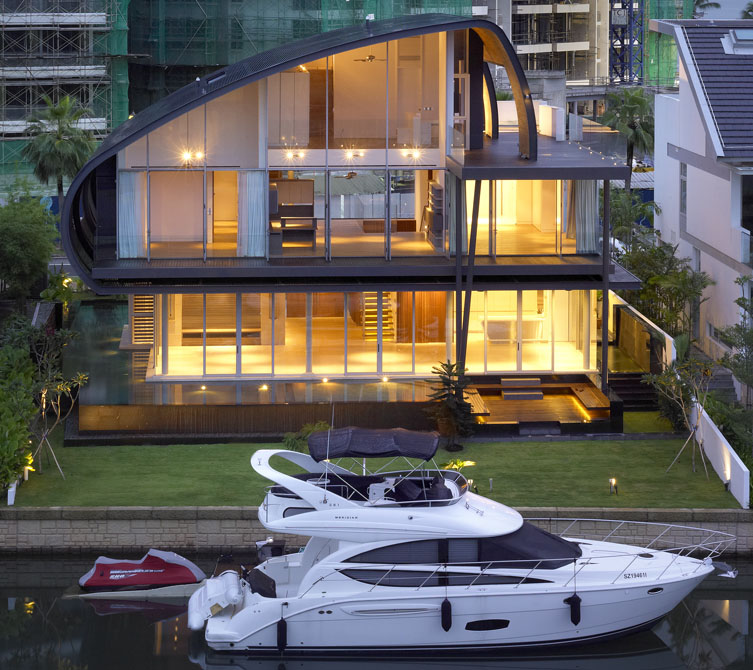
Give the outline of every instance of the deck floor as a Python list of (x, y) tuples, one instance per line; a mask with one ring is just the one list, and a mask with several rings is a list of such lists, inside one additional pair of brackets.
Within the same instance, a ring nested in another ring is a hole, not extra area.
[(570, 423), (588, 422), (597, 418), (606, 418), (609, 410), (591, 411), (585, 409), (575, 396), (565, 394), (545, 395), (542, 399), (534, 400), (503, 399), (499, 396), (491, 395), (484, 395), (483, 399), (491, 413), (486, 419), (485, 424), (557, 422)]

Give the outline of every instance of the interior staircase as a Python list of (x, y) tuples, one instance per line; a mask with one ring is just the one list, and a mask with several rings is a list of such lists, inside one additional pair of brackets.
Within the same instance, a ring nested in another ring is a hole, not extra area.
[(133, 300), (131, 332), (131, 338), (132, 344), (152, 345), (154, 338), (154, 295), (134, 295)]
[(365, 292), (363, 296), (362, 309), (362, 321), (363, 337), (365, 341), (378, 341), (378, 315), (380, 308), (382, 312), (382, 342), (396, 341), (396, 301), (392, 292), (382, 292), (380, 301), (378, 292)]

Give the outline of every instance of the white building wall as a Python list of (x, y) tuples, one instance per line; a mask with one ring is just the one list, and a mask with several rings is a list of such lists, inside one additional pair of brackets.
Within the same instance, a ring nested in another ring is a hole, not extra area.
[[(706, 153), (710, 143), (685, 72), (681, 70), (680, 95), (657, 95), (655, 101), (655, 199), (661, 208), (661, 213), (655, 216), (655, 226), (664, 241), (677, 246), (677, 255), (696, 259), (694, 248), (700, 252), (700, 270), (708, 273), (715, 283), (703, 294), (709, 299), (701, 304), (698, 346), (715, 359), (726, 353), (724, 347), (709, 335), (708, 323), (718, 328), (737, 323), (740, 313), (734, 302), (741, 294), (735, 280), (744, 273), (742, 246), (743, 231), (740, 225), (740, 177), (730, 171), (730, 179), (724, 179), (721, 175), (727, 168)], [(680, 164), (683, 157), (687, 162), (687, 213), (683, 222), (680, 215)], [(682, 149), (693, 154), (683, 156)], [(681, 149), (677, 153), (670, 145)]]

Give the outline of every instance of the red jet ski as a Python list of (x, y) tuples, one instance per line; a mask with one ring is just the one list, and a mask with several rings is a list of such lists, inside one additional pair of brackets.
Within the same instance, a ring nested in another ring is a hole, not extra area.
[(80, 578), (79, 585), (82, 590), (81, 597), (95, 598), (112, 597), (115, 593), (119, 599), (133, 599), (146, 600), (156, 597), (183, 597), (192, 593), (206, 578), (205, 573), (192, 562), (176, 553), (150, 549), (147, 554), (137, 561), (110, 558), (102, 556), (97, 559), (93, 568)]

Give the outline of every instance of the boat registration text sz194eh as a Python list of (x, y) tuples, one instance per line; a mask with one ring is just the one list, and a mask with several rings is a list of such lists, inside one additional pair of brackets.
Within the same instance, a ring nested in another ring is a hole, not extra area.
[[(229, 571), (209, 580), (190, 597), (189, 627), (204, 628), (207, 645), (217, 651), (252, 653), (344, 653), (391, 650), (401, 652), (464, 651), (559, 645), (603, 639), (647, 628), (666, 614), (715, 569), (711, 561), (735, 540), (729, 534), (686, 527), (597, 520), (524, 520), (517, 511), (472, 492), (465, 477), (458, 471), (440, 469), (434, 462), (439, 435), (398, 429), (386, 431), (345, 428), (311, 435), (308, 454), (276, 449), (257, 450), (250, 463), (256, 472), (273, 481), (259, 510), (259, 520), (270, 532), (310, 537), (301, 552), (272, 557), (242, 575)], [(643, 547), (624, 543), (627, 538), (654, 535)], [(367, 469), (367, 459), (379, 459), (380, 468)]]

